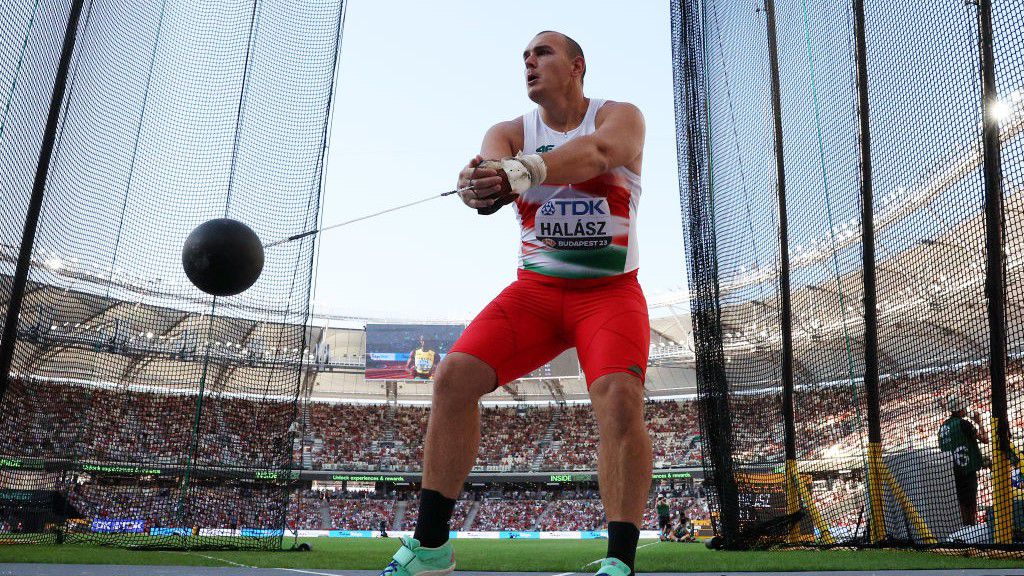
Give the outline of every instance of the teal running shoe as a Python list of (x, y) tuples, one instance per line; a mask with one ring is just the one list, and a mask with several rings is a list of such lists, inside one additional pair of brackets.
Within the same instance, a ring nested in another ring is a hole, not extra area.
[(600, 567), (594, 576), (602, 575), (611, 576), (629, 576), (631, 572), (630, 568), (623, 562), (615, 558), (610, 557), (602, 560)]
[[(402, 546), (394, 555), (392, 560), (380, 574), (380, 576), (444, 576), (454, 571), (455, 567), (454, 552), (450, 540), (436, 548), (421, 547), (419, 541), (411, 537), (401, 536)], [(628, 570), (624, 576), (628, 576)]]

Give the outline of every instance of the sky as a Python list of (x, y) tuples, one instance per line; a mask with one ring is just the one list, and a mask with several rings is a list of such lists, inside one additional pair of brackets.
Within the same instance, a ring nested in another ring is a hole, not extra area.
[[(552, 29), (568, 34), (582, 46), (587, 60), (586, 96), (634, 103), (646, 117), (646, 134), (639, 219), (640, 263), (639, 279), (648, 297), (685, 290), (685, 265), (676, 158), (669, 10), (668, 2), (645, 1), (628, 4), (599, 0), (525, 0), (515, 3), (450, 0), (415, 2), (348, 0), (335, 91), (322, 204), (322, 225), (326, 226), (452, 190), (460, 170), (478, 151), (484, 132), (495, 123), (517, 117), (536, 106), (526, 97), (522, 51), (537, 31)], [(507, 207), (491, 217), (479, 216), (453, 195), (323, 233), (319, 240), (313, 313), (390, 319), (469, 320), (515, 277), (520, 234), (513, 211)]]

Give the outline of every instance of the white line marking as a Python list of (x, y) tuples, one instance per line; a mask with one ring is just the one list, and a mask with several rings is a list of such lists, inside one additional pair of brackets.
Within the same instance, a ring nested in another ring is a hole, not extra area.
[(232, 565), (245, 568), (252, 569), (256, 567), (238, 563), (228, 560), (220, 558), (208, 556), (200, 554), (193, 552), (185, 552), (188, 554), (202, 557), (208, 559), (214, 560), (226, 563)]
[(573, 574), (575, 574), (575, 572), (567, 572), (569, 573), (564, 573), (552, 575), (555, 576), (569, 576)]
[[(583, 565), (583, 568), (600, 563), (604, 558), (601, 558)], [(646, 544), (637, 547), (638, 550), (642, 548), (660, 543), (660, 541), (657, 541)], [(568, 576), (575, 573), (565, 573), (563, 574), (557, 574), (552, 576)]]
[[(196, 553), (194, 552), (185, 552), (185, 553), (201, 557), (226, 563), (235, 566), (250, 569), (258, 569), (259, 567), (246, 565), (221, 558), (214, 557)], [(287, 568), (272, 568), (274, 569), (305, 574), (309, 574), (319, 576), (343, 576), (345, 573), (339, 572), (329, 573)], [(567, 575), (559, 575), (562, 576), (569, 576)]]

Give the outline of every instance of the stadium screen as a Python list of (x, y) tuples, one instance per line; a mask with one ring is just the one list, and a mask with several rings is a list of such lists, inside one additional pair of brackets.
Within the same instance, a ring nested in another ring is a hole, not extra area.
[[(366, 380), (432, 380), (434, 370), (464, 330), (464, 325), (390, 324), (366, 324)], [(580, 374), (579, 363), (575, 348), (570, 348), (522, 378), (548, 378), (575, 377)], [(427, 349), (421, 347), (420, 337)]]
[(447, 353), (464, 330), (464, 325), (394, 324), (366, 324), (366, 368), (365, 379), (370, 380), (431, 380), (436, 366)]

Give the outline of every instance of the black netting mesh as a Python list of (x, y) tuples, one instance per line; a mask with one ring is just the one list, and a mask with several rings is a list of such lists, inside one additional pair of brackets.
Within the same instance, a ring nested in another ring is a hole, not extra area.
[[(324, 144), (343, 12), (342, 0), (269, 2), (228, 0), (201, 4), (166, 0), (149, 3), (95, 0), (83, 4), (20, 316), (10, 382), (0, 409), (0, 529), (27, 540), (82, 539), (129, 545), (186, 547), (217, 546), (278, 547), (285, 524), (302, 406), (309, 393), (301, 378), (309, 342), (306, 324), (313, 255), (310, 238), (268, 249), (262, 276), (252, 288), (237, 296), (216, 299), (193, 288), (182, 272), (181, 249), (188, 232), (209, 218), (228, 217), (247, 223), (267, 243), (317, 226)], [(71, 2), (42, 0), (6, 3), (0, 10), (0, 179), (5, 216), (0, 224), (0, 293), (6, 310)]]
[[(865, 359), (861, 209), (861, 137), (853, 3), (803, 0), (776, 3), (782, 160), (785, 168), (793, 350), (794, 462), (786, 463), (783, 401), (778, 181), (766, 7), (710, 0), (672, 2), (681, 181), (689, 184), (681, 193), (689, 242), (689, 273), (697, 353), (705, 456), (717, 531), (727, 545), (910, 543), (916, 545), (1012, 545), (1024, 542), (1024, 506), (1013, 504), (1021, 490), (1016, 456), (980, 442), (976, 512), (970, 506), (970, 477), (954, 470), (958, 451), (940, 449), (939, 430), (959, 404), (982, 441), (993, 428), (986, 263), (979, 5), (942, 1), (901, 5), (866, 3), (865, 31), (876, 256), (880, 427), (879, 514), (872, 520)], [(1024, 4), (1013, 0), (993, 2), (994, 49), (998, 99), (991, 112), (999, 119), (1005, 216), (1009, 428), (1011, 440), (1023, 432), (1022, 394), (1019, 196), (1024, 156)], [(1006, 504), (1006, 513), (994, 511), (998, 500)]]

